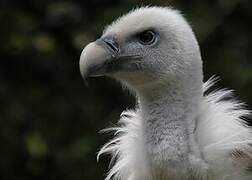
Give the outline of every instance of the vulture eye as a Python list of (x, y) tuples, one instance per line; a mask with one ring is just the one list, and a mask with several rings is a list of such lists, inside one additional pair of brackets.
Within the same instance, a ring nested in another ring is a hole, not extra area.
[(138, 33), (138, 38), (141, 44), (145, 45), (149, 45), (154, 43), (156, 38), (155, 33), (153, 31), (149, 30), (142, 32), (139, 34)]

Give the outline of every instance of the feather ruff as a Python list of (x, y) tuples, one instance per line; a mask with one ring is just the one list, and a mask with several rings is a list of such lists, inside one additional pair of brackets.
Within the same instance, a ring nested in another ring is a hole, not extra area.
[[(210, 78), (203, 86), (204, 92), (204, 96), (201, 107), (200, 113), (197, 117), (195, 135), (197, 141), (204, 158), (208, 166), (207, 177), (202, 180), (246, 180), (251, 179), (252, 159), (252, 140), (251, 129), (245, 122), (244, 117), (250, 116), (250, 111), (244, 108), (244, 104), (234, 99), (231, 90), (224, 90), (210, 91), (216, 81), (216, 78)], [(140, 180), (138, 179), (152, 180), (149, 172), (151, 171), (147, 164), (148, 164), (143, 142), (143, 138), (141, 129), (143, 120), (140, 115), (141, 114), (139, 109), (135, 110), (128, 110), (123, 112), (119, 121), (119, 126), (106, 129), (103, 132), (114, 131), (115, 137), (101, 148), (98, 154), (97, 158), (103, 154), (112, 154), (111, 165), (110, 163), (111, 168), (105, 180)]]

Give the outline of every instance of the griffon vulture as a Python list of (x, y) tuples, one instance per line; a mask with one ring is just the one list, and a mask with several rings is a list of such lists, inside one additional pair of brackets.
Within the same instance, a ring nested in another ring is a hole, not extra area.
[(137, 102), (136, 109), (124, 111), (121, 116), (118, 127), (108, 128), (115, 131), (115, 138), (102, 147), (98, 155), (106, 153), (112, 154), (112, 166), (105, 180), (113, 179), (125, 180), (252, 180), (252, 139), (251, 130), (242, 118), (251, 114), (244, 108), (243, 104), (231, 98), (232, 92), (228, 90), (221, 90), (209, 92), (215, 81), (214, 77), (203, 84), (202, 61), (198, 44), (191, 27), (178, 11), (164, 7), (143, 7), (134, 10), (121, 17), (105, 29), (101, 38), (87, 45), (82, 52), (80, 59), (80, 70), (83, 77), (109, 76), (119, 81), (125, 86), (136, 94)]

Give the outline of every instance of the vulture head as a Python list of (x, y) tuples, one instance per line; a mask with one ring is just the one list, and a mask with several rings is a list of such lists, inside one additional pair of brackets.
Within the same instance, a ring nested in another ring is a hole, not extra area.
[(80, 69), (83, 77), (92, 76), (110, 76), (122, 82), (131, 89), (138, 91), (145, 91), (151, 88), (164, 84), (171, 84), (183, 81), (197, 83), (200, 85), (202, 84), (202, 73), (200, 52), (194, 35), (190, 27), (181, 15), (177, 11), (166, 8), (154, 7), (148, 8), (140, 8), (131, 12), (115, 21), (105, 29), (103, 34), (100, 38), (86, 46), (81, 54), (80, 63)]
[(197, 41), (189, 25), (179, 12), (170, 8), (152, 7), (144, 7), (132, 11), (117, 20), (107, 27), (101, 37), (84, 48), (80, 58), (80, 70), (83, 77), (109, 76), (117, 80), (135, 92), (139, 103), (135, 110), (123, 112), (120, 121), (120, 126), (111, 129), (116, 130), (115, 137), (101, 148), (98, 155), (111, 152), (114, 164), (107, 176), (106, 180), (112, 179), (129, 180), (146, 179), (150, 180), (173, 179), (185, 180), (192, 179), (199, 180), (216, 179), (235, 180), (239, 179), (248, 180), (252, 177), (247, 170), (251, 168), (252, 141), (251, 130), (243, 124), (243, 118), (251, 113), (242, 107), (240, 103), (230, 98), (230, 91), (220, 90), (209, 94), (208, 89), (214, 84), (213, 80), (203, 83), (202, 63), (200, 52)]

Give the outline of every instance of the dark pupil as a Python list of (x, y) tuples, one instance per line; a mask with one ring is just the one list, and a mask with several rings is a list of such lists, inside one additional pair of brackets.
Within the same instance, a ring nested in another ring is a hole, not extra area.
[(140, 40), (144, 43), (148, 43), (152, 41), (153, 39), (153, 33), (151, 31), (147, 31), (140, 34)]

